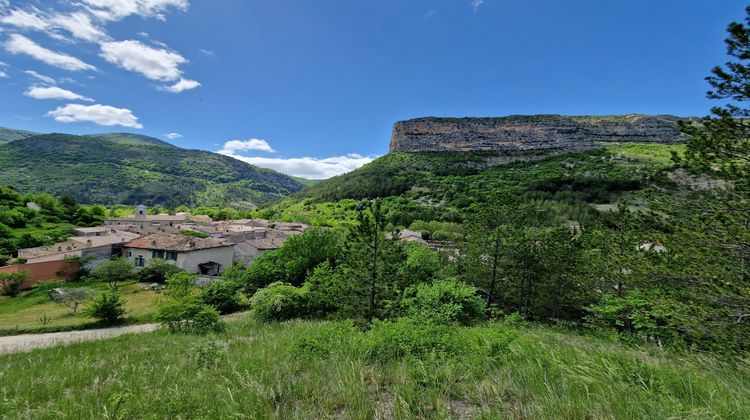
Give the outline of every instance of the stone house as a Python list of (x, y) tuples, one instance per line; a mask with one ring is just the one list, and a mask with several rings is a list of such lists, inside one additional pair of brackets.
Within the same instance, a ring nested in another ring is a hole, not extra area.
[(233, 244), (210, 238), (198, 238), (175, 234), (166, 234), (162, 233), (143, 237), (130, 242), (124, 245), (123, 256), (132, 262), (136, 268), (141, 269), (148, 266), (150, 261), (154, 259), (161, 259), (171, 262), (180, 268), (192, 273), (197, 273), (209, 276), (216, 276), (226, 267), (230, 266), (233, 261)]
[(164, 214), (156, 215), (148, 215), (146, 206), (140, 205), (135, 208), (135, 214), (114, 218), (104, 219), (105, 226), (124, 228), (124, 227), (146, 229), (152, 229), (157, 228), (162, 231), (169, 230), (176, 230), (177, 226), (185, 221), (187, 217), (183, 214), (179, 215), (168, 215)]
[(257, 257), (266, 252), (280, 248), (288, 237), (279, 237), (277, 238), (268, 238), (254, 239), (242, 241), (235, 244), (234, 249), (233, 261), (237, 263), (248, 265), (252, 263)]

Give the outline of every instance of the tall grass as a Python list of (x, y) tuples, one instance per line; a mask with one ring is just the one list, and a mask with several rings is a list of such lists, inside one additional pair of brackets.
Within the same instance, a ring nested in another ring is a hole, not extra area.
[[(746, 361), (722, 360), (709, 355), (677, 354), (654, 348), (629, 348), (617, 343), (535, 327), (513, 330), (514, 341), (494, 355), (471, 351), (467, 353), (432, 353), (384, 359), (359, 349), (367, 335), (345, 324), (297, 321), (279, 324), (260, 324), (251, 319), (230, 322), (227, 334), (199, 337), (154, 332), (0, 357), (0, 413), (11, 418), (227, 418), (469, 418), (750, 418), (750, 369)], [(460, 337), (482, 336), (487, 331), (512, 327), (493, 325), (455, 329)]]

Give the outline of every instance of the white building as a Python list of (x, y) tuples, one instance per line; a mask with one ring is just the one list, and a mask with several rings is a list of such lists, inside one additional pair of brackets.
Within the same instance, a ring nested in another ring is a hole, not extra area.
[(233, 261), (233, 244), (220, 241), (210, 238), (199, 238), (175, 234), (154, 234), (134, 240), (124, 245), (123, 256), (131, 261), (139, 269), (148, 266), (150, 261), (154, 259), (161, 259), (172, 262), (180, 268), (192, 273), (199, 273), (203, 275), (213, 276), (217, 275), (226, 267), (230, 266)]

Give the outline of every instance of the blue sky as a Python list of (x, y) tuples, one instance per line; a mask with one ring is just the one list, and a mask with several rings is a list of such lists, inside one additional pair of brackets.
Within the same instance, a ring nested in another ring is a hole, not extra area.
[(0, 126), (47, 132), (85, 133), (127, 131), (159, 137), (182, 147), (221, 151), (252, 163), (311, 178), (324, 178), (350, 170), (386, 152), (393, 121), (423, 116), (492, 116), (548, 113), (575, 114), (669, 113), (679, 115), (705, 115), (712, 104), (704, 96), (709, 68), (725, 61), (723, 40), (727, 23), (744, 18), (745, 2), (692, 0), (307, 0), (120, 0), (32, 1), (0, 0)]

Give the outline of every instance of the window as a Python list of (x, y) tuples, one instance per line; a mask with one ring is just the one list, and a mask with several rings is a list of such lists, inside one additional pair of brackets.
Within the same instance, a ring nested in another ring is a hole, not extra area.
[(135, 260), (135, 263), (136, 267), (144, 267), (145, 265), (145, 261), (143, 256), (142, 255), (138, 255)]
[(152, 253), (152, 258), (165, 259), (165, 251), (161, 250), (153, 250)]
[(127, 257), (130, 258), (132, 258), (132, 251), (128, 251)]
[(171, 252), (166, 252), (166, 259), (176, 261), (178, 256), (177, 252), (173, 252), (169, 251)]

